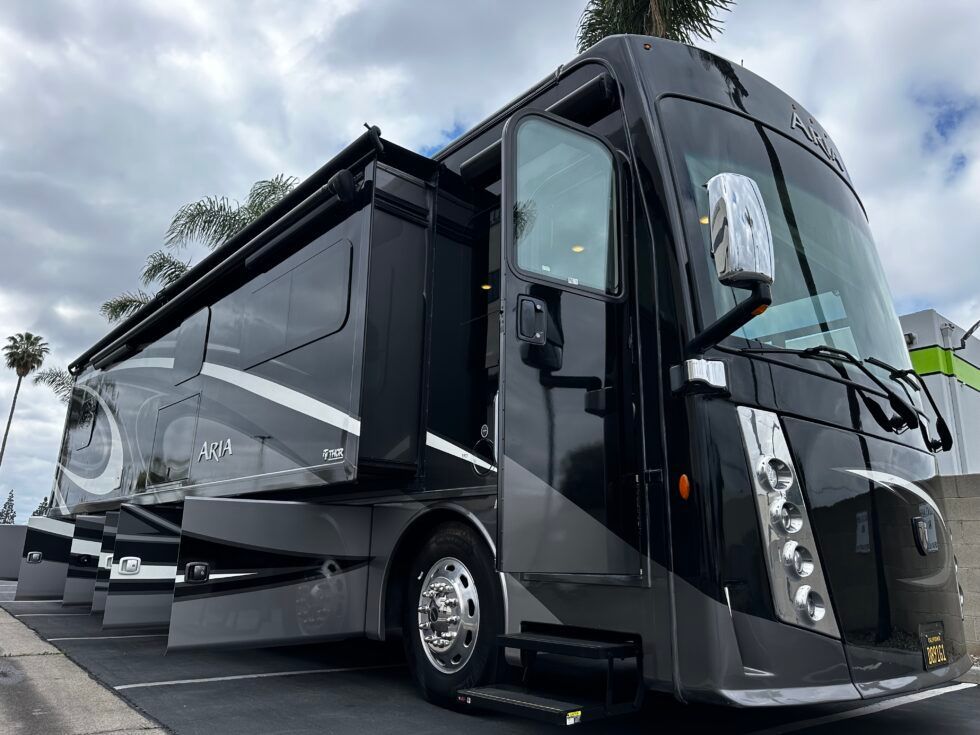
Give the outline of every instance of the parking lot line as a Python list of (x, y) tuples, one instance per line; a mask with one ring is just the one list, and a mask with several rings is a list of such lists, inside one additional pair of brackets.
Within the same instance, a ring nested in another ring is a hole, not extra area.
[(978, 686), (973, 683), (957, 683), (949, 686), (927, 690), (861, 707), (821, 717), (789, 723), (763, 730), (756, 731), (751, 735), (780, 735), (839, 721), (868, 715), (942, 695)]
[(406, 665), (402, 663), (353, 667), (345, 667), (261, 673), (191, 679), (139, 683), (121, 685), (112, 687), (118, 691), (131, 689), (203, 683), (292, 676), (333, 673), (365, 671), (383, 669), (400, 668)]
[(49, 638), (47, 642), (76, 641), (99, 640), (133, 639), (142, 638), (169, 637), (165, 632), (158, 634), (144, 634), (122, 635), (96, 636), (72, 637), (67, 637)]

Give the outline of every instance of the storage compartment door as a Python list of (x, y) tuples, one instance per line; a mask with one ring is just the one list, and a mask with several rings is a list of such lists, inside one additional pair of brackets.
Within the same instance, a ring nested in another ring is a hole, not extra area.
[(0, 580), (16, 580), (18, 576), (25, 542), (27, 529), (27, 525), (0, 525)]
[(185, 505), (177, 579), (174, 593), (168, 648), (174, 649), (232, 645), (267, 646), (346, 637), (363, 634), (369, 553), (371, 508), (281, 501), (189, 498)]
[(139, 626), (166, 626), (169, 620), (180, 535), (181, 507), (121, 505), (103, 624), (104, 629)]
[(75, 518), (74, 534), (70, 549), (69, 562), (62, 600), (64, 605), (88, 605), (92, 602), (101, 546), (102, 532), (105, 520), (104, 516), (80, 515)]
[(39, 516), (28, 519), (28, 526), (18, 578), (18, 583), (15, 600), (60, 599), (63, 593), (67, 574), (69, 556), (74, 532), (74, 523), (70, 520), (62, 520)]

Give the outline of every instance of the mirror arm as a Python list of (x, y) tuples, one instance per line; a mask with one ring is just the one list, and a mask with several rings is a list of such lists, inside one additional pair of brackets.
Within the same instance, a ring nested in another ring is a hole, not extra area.
[(688, 352), (694, 354), (700, 354), (743, 326), (756, 316), (762, 313), (772, 302), (771, 285), (762, 281), (752, 284), (750, 296), (692, 338), (687, 345)]

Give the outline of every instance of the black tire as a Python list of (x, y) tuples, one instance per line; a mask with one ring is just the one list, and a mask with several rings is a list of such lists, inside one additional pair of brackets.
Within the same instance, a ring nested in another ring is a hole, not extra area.
[[(408, 568), (408, 576), (402, 608), (403, 613), (402, 624), (405, 652), (410, 672), (425, 700), (445, 706), (455, 705), (455, 695), (458, 690), (485, 684), (494, 681), (501, 659), (496, 643), (497, 635), (503, 632), (503, 603), (499, 580), (490, 551), (483, 539), (469, 526), (460, 522), (448, 522), (435, 528), (429, 540), (418, 552)], [(445, 557), (455, 557), (468, 568), (475, 582), (480, 604), (479, 630), (473, 650), (467, 662), (459, 671), (448, 673), (437, 669), (428, 658), (419, 631), (417, 608), (424, 578), (435, 563)]]

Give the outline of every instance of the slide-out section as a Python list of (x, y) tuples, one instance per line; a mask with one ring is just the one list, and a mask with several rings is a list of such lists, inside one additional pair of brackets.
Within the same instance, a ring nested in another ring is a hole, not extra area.
[(0, 525), (0, 580), (16, 580), (18, 577), (27, 530), (27, 525)]
[(89, 605), (92, 601), (101, 545), (104, 516), (80, 515), (75, 518), (74, 534), (70, 549), (69, 562), (62, 600), (63, 605)]
[(15, 600), (61, 599), (64, 589), (68, 570), (70, 551), (74, 533), (74, 523), (70, 520), (64, 520), (33, 515), (29, 520), (20, 566)]
[(170, 622), (169, 649), (232, 645), (264, 646), (348, 637), (363, 634), (370, 537), (371, 508), (282, 501), (190, 498), (185, 503), (177, 577)]
[(102, 536), (98, 567), (95, 582), (91, 611), (95, 613), (104, 612), (106, 603), (119, 516), (119, 511), (111, 511), (106, 513)]
[(103, 622), (103, 628), (118, 628), (138, 626), (166, 626), (169, 621), (180, 536), (182, 508), (167, 506), (144, 506), (124, 504), (120, 511)]

